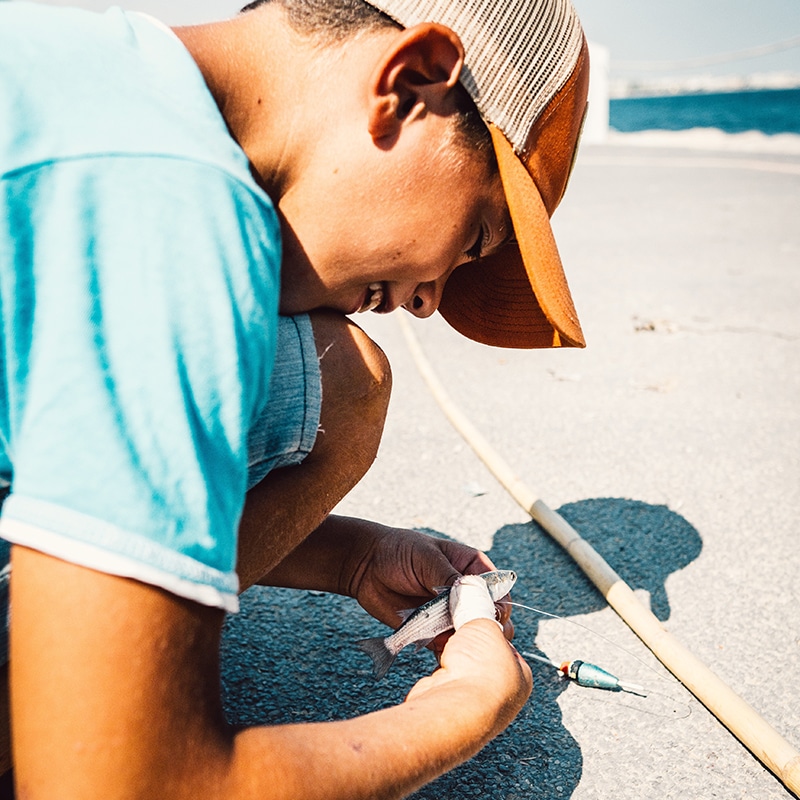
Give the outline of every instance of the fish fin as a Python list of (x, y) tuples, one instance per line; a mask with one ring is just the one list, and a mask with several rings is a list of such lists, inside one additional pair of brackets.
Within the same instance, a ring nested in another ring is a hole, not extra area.
[(360, 649), (369, 655), (373, 662), (373, 670), (375, 681), (382, 679), (389, 670), (395, 660), (396, 654), (391, 651), (387, 646), (383, 637), (375, 637), (360, 640), (356, 643)]
[(450, 586), (436, 586), (438, 587), (433, 587), (433, 591), (437, 596), (445, 593), (450, 591), (452, 587)]
[(415, 652), (419, 652), (422, 649), (428, 646), (433, 640), (433, 638), (425, 638), (415, 642)]

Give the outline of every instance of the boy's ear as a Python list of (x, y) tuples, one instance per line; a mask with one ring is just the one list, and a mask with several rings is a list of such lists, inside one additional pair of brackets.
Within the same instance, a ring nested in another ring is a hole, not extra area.
[(427, 108), (436, 110), (458, 81), (464, 62), (463, 46), (457, 34), (445, 26), (434, 23), (423, 23), (404, 30), (383, 55), (372, 74), (369, 87), (369, 131), (374, 140), (398, 133), (404, 121)]

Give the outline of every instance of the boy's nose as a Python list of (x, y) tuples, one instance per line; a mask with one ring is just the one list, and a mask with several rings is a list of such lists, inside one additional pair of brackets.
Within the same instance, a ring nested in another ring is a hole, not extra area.
[(422, 283), (417, 286), (415, 293), (409, 302), (404, 304), (404, 308), (418, 318), (426, 318), (432, 315), (438, 308), (446, 279), (446, 277), (442, 277), (439, 280)]

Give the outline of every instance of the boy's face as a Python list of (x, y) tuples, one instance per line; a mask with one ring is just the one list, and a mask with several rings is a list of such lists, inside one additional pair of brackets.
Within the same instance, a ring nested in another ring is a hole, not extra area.
[(418, 316), (428, 316), (437, 309), (446, 278), (459, 264), (493, 252), (513, 234), (500, 179), (487, 154), (472, 153), (454, 133), (452, 119), (431, 115), (426, 124), (413, 127), (386, 149), (342, 145), (336, 157), (318, 159), (318, 163), (307, 165), (306, 176), (279, 202), (284, 224), (284, 257), (281, 298), (281, 313), (297, 313), (319, 307), (333, 308), (348, 314), (371, 308), (381, 314), (403, 306)]

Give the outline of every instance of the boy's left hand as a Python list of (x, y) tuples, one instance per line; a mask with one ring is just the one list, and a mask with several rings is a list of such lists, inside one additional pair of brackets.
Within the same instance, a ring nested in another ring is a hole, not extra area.
[[(466, 574), (478, 574), (498, 569), (485, 554), (469, 546), (450, 540), (437, 538), (417, 531), (376, 526), (370, 547), (350, 577), (347, 594), (355, 598), (368, 613), (393, 628), (397, 628), (401, 621), (399, 611), (416, 608), (434, 597), (437, 589), (450, 586), (460, 576)], [(513, 636), (513, 625), (510, 619), (510, 606), (501, 602), (498, 606), (500, 622), (509, 641)], [(444, 645), (445, 637), (434, 643), (433, 648), (438, 654)]]

